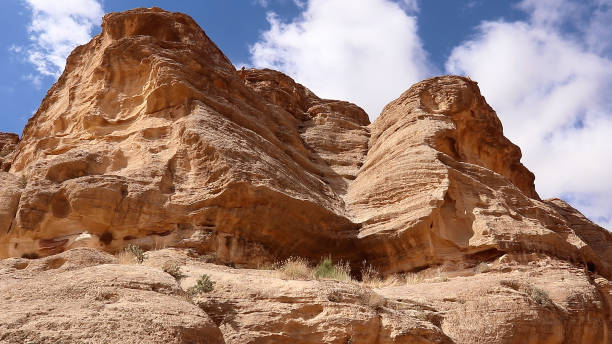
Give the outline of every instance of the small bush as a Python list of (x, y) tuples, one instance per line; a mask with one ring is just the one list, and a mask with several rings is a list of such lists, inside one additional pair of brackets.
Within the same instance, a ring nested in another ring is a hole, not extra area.
[(130, 244), (125, 248), (125, 252), (127, 252), (133, 255), (139, 264), (143, 262), (146, 257), (145, 258), (145, 253), (138, 245), (132, 244)]
[(314, 273), (307, 260), (303, 258), (297, 257), (292, 257), (276, 265), (278, 266), (274, 268), (279, 271), (286, 277), (290, 279), (303, 280), (308, 280), (313, 279)]
[(521, 288), (522, 284), (518, 281), (514, 280), (502, 280), (498, 283), (503, 286), (517, 291)]
[(169, 274), (179, 281), (181, 279), (186, 276), (181, 272), (179, 263), (173, 262), (168, 261), (163, 264), (162, 269), (165, 272)]
[(199, 256), (199, 261), (206, 263), (214, 263), (217, 259), (217, 258), (216, 254), (212, 253), (211, 254), (207, 254)]
[(526, 294), (533, 300), (537, 303), (541, 305), (545, 305), (552, 304), (552, 301), (549, 296), (544, 290), (540, 289), (529, 283), (523, 283), (518, 281), (512, 280), (500, 280), (500, 285), (522, 292)]
[(214, 286), (215, 282), (211, 280), (209, 275), (205, 274), (203, 274), (197, 281), (195, 286), (192, 287), (188, 289), (189, 294), (193, 295), (212, 292), (214, 290)]
[(317, 278), (327, 278), (336, 280), (341, 281), (351, 281), (350, 270), (350, 266), (346, 263), (340, 262), (337, 266), (332, 262), (331, 258), (326, 258), (319, 263), (315, 269), (314, 276)]
[(542, 305), (552, 304), (552, 302), (550, 298), (547, 293), (543, 290), (534, 286), (530, 285), (529, 284), (527, 292), (534, 301), (539, 304)]
[(367, 265), (366, 266), (365, 261), (361, 270), (362, 282), (362, 283), (367, 284), (377, 284), (381, 282), (382, 280), (381, 274), (370, 264), (371, 265)]
[(133, 254), (124, 250), (123, 250), (116, 254), (116, 256), (120, 264), (126, 265), (137, 264), (137, 260)]

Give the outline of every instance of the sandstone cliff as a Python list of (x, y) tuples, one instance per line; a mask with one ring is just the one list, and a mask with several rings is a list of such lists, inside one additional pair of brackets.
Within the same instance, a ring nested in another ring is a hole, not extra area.
[[(533, 174), (520, 162), (521, 150), (503, 136), (502, 124), (473, 81), (457, 76), (442, 76), (419, 82), (386, 106), (373, 124), (359, 106), (343, 101), (322, 99), (281, 72), (251, 69), (238, 71), (190, 17), (153, 8), (105, 15), (102, 32), (70, 55), (65, 70), (28, 123), (22, 136), (0, 134), (0, 257), (45, 257), (40, 264), (21, 259), (5, 259), (3, 288), (10, 290), (24, 277), (31, 292), (10, 296), (9, 310), (36, 293), (57, 300), (72, 297), (61, 289), (37, 290), (38, 265), (78, 253), (95, 255), (100, 263), (80, 267), (83, 277), (77, 286), (84, 288), (99, 276), (127, 276), (122, 285), (101, 283), (119, 300), (142, 292), (121, 289), (146, 277), (160, 303), (180, 297), (181, 286), (139, 266), (132, 273), (105, 254), (89, 250), (67, 251), (81, 246), (116, 253), (132, 243), (149, 250), (170, 247), (195, 250), (200, 255), (213, 255), (215, 263), (251, 268), (299, 255), (315, 262), (327, 255), (350, 263), (356, 278), (364, 261), (386, 276), (444, 267), (461, 278), (453, 287), (431, 284), (424, 290), (409, 286), (381, 289), (381, 305), (358, 305), (364, 291), (338, 286), (350, 298), (340, 306), (327, 304), (316, 292), (323, 282), (285, 283), (257, 272), (243, 274), (190, 264), (223, 280), (226, 288), (198, 307), (175, 303), (176, 312), (187, 312), (191, 317), (158, 321), (180, 322), (180, 327), (159, 327), (160, 333), (186, 343), (205, 336), (229, 343), (275, 342), (275, 330), (296, 344), (300, 333), (315, 333), (301, 342), (347, 343), (347, 323), (357, 332), (374, 331), (376, 336), (350, 339), (365, 343), (471, 343), (483, 338), (488, 343), (520, 343), (525, 334), (534, 338), (531, 343), (608, 343), (612, 337), (612, 235), (561, 200), (541, 200), (535, 190)], [(512, 276), (513, 280), (535, 278), (533, 284), (550, 289), (551, 303), (534, 303), (525, 287), (515, 282), (499, 284)], [(472, 319), (484, 306), (499, 322), (462, 330), (461, 318)], [(253, 282), (287, 288), (282, 294), (245, 289), (236, 300), (240, 284)], [(50, 284), (78, 273), (55, 268), (40, 274)], [(25, 323), (0, 321), (0, 328), (26, 339)], [(463, 276), (481, 263), (496, 268), (485, 276)], [(413, 292), (421, 295), (427, 316), (415, 314)], [(68, 307), (51, 312), (48, 317), (69, 312)], [(83, 326), (83, 319), (74, 316), (69, 322)], [(141, 312), (147, 305), (130, 305)], [(65, 340), (80, 340), (76, 333)], [(541, 332), (543, 322), (552, 328)], [(248, 317), (265, 311), (259, 319)], [(285, 300), (297, 308), (283, 306)]]

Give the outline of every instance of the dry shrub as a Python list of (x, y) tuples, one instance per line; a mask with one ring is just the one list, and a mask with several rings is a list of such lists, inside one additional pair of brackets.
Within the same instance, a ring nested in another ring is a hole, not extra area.
[(424, 278), (417, 273), (407, 273), (404, 277), (406, 284), (416, 284), (423, 283), (424, 279)]
[(139, 264), (143, 262), (146, 258), (145, 253), (140, 246), (133, 244), (129, 244), (125, 249), (124, 251), (133, 255), (136, 260)]
[(391, 286), (396, 286), (405, 284), (404, 277), (400, 274), (395, 274), (384, 277), (371, 265), (363, 266), (365, 267), (361, 270), (362, 278), (361, 284), (365, 286), (371, 288), (379, 288)]
[(283, 276), (289, 279), (302, 280), (310, 280), (314, 278), (314, 272), (312, 267), (311, 267), (306, 259), (298, 257), (292, 257), (278, 264), (277, 265), (276, 270), (282, 273)]
[(116, 256), (119, 262), (119, 264), (130, 265), (138, 264), (138, 262), (135, 256), (131, 253), (124, 250), (121, 250)]
[(514, 280), (500, 280), (500, 285), (507, 287), (520, 292), (524, 293), (537, 303), (540, 305), (548, 305), (553, 303), (548, 294), (543, 290), (537, 287), (530, 283), (526, 282), (522, 282)]
[(179, 263), (171, 261), (167, 261), (162, 265), (162, 270), (167, 273), (174, 277), (177, 280), (179, 280), (186, 276), (181, 272)]
[(364, 265), (362, 269), (361, 268), (362, 283), (366, 285), (371, 285), (380, 283), (382, 279), (381, 274), (370, 264), (371, 265), (366, 265), (364, 261)]
[(435, 283), (440, 282), (445, 282), (449, 280), (446, 272), (442, 266), (437, 267), (424, 270), (414, 273), (409, 273), (404, 276), (405, 284), (418, 284), (427, 282), (431, 282)]

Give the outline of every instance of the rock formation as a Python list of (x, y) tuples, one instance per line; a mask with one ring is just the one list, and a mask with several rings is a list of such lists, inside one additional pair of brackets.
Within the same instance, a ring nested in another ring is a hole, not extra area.
[[(63, 74), (49, 92), (21, 135), (0, 134), (0, 257), (38, 257), (35, 264), (23, 258), (3, 260), (3, 307), (17, 315), (20, 303), (51, 318), (70, 312), (71, 308), (110, 309), (90, 321), (77, 314), (62, 323), (78, 330), (61, 334), (66, 341), (84, 341), (82, 332), (117, 315), (112, 312), (146, 312), (144, 301), (123, 304), (121, 300), (142, 299), (150, 295), (161, 304), (173, 303), (171, 314), (155, 308), (152, 322), (162, 338), (175, 338), (176, 342), (260, 343), (264, 342), (405, 343), (522, 343), (525, 334), (535, 338), (532, 343), (609, 343), (612, 339), (612, 235), (561, 200), (541, 200), (535, 190), (533, 174), (520, 162), (521, 150), (503, 136), (502, 125), (473, 80), (456, 76), (437, 77), (417, 83), (389, 104), (372, 124), (359, 106), (343, 101), (322, 99), (287, 76), (272, 70), (237, 70), (190, 17), (153, 8), (106, 14), (100, 34), (70, 54)], [(428, 285), (421, 301), (405, 295), (417, 287), (387, 288), (373, 296), (354, 286), (338, 285), (340, 305), (317, 293), (327, 282), (283, 282), (258, 272), (245, 273), (191, 263), (194, 271), (205, 270), (227, 287), (195, 306), (179, 300), (188, 279), (176, 285), (168, 276), (142, 267), (118, 265), (112, 256), (79, 246), (117, 253), (131, 243), (149, 250), (172, 247), (214, 256), (214, 262), (253, 268), (297, 255), (316, 262), (324, 255), (349, 262), (357, 277), (364, 261), (386, 275), (445, 267), (461, 276), (483, 263), (494, 268), (489, 274), (463, 277), (453, 289), (443, 284)], [(27, 340), (36, 323), (0, 317), (0, 328), (8, 339)], [(65, 301), (78, 292), (93, 293), (89, 298), (45, 310), (27, 300), (33, 295)], [(472, 319), (482, 309), (498, 316), (493, 324), (462, 328), (461, 318)], [(551, 294), (550, 302), (535, 302), (530, 293), (535, 287), (515, 281), (528, 277)], [(135, 341), (153, 341), (139, 324), (131, 337), (120, 331), (114, 334)], [(281, 290), (280, 294), (263, 291), (240, 286), (254, 281)], [(96, 261), (70, 269), (64, 263), (85, 255)], [(74, 291), (61, 286), (42, 290), (38, 283), (61, 283), (74, 283)], [(103, 295), (102, 300), (87, 287), (99, 277)], [(49, 321), (47, 338), (53, 338), (58, 323)], [(142, 321), (137, 317), (124, 320), (126, 328)], [(348, 333), (376, 333), (369, 337), (351, 337)], [(362, 298), (381, 297), (373, 306)], [(539, 328), (542, 323), (552, 326), (543, 333)], [(443, 297), (440, 287), (453, 291)]]
[(14, 150), (19, 141), (19, 137), (15, 134), (4, 133), (0, 133), (0, 171), (8, 171), (10, 168), (10, 162), (12, 161), (13, 155)]

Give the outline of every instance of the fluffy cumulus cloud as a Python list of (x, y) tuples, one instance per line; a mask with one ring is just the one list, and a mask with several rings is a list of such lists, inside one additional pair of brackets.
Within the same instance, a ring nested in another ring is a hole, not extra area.
[(85, 43), (91, 39), (92, 30), (99, 24), (104, 13), (100, 2), (95, 0), (64, 0), (60, 1), (38, 0), (25, 0), (26, 5), (32, 11), (32, 18), (28, 30), (30, 34), (31, 46), (24, 51), (27, 55), (28, 60), (34, 65), (39, 75), (55, 77), (59, 76), (64, 68), (66, 58), (75, 47)]
[(482, 23), (474, 37), (454, 49), (445, 68), (451, 73), (468, 75), (478, 82), (485, 97), (496, 110), (504, 125), (505, 134), (522, 148), (524, 164), (536, 174), (536, 188), (543, 197), (563, 197), (594, 220), (612, 231), (612, 145), (610, 140), (612, 136), (612, 57), (610, 42), (611, 31), (609, 23), (612, 18), (612, 0), (524, 0), (517, 6), (529, 14), (529, 20), (516, 22), (492, 21)]
[(353, 0), (310, 0), (303, 3), (302, 15), (290, 22), (285, 22), (272, 12), (268, 14), (269, 29), (262, 34), (260, 41), (251, 46), (251, 63), (257, 67), (267, 67), (283, 71), (311, 89), (321, 97), (349, 100), (363, 107), (371, 118), (378, 116), (383, 107), (415, 82), (430, 74), (426, 56), (417, 32), (416, 12), (418, 8), (416, 0), (360, 0), (357, 6)]

